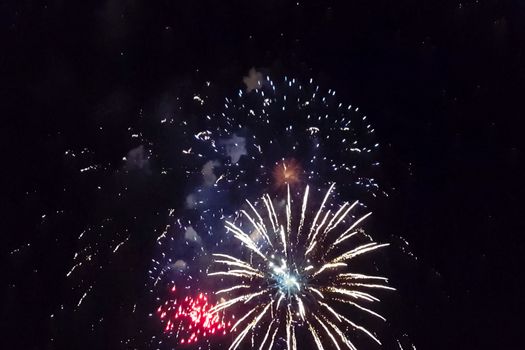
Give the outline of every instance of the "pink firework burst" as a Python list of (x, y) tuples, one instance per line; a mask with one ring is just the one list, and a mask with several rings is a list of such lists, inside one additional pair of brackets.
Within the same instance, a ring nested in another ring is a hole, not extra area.
[(172, 297), (157, 309), (157, 313), (161, 321), (164, 325), (164, 331), (171, 336), (175, 336), (179, 344), (193, 344), (205, 340), (209, 340), (209, 337), (225, 335), (231, 326), (231, 320), (227, 319), (224, 313), (209, 312), (215, 305), (207, 293), (202, 292), (195, 296), (188, 295), (183, 297), (177, 295), (175, 285), (171, 289)]

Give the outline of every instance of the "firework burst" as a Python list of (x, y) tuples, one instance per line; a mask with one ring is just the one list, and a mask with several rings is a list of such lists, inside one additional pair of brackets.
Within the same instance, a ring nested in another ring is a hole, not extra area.
[[(165, 118), (160, 121), (168, 140), (177, 140), (175, 144), (169, 143), (157, 145), (160, 154), (173, 154), (173, 149), (178, 149), (177, 163), (190, 185), (185, 190), (184, 209), (177, 212), (167, 228), (157, 236), (158, 252), (153, 260), (150, 277), (154, 287), (169, 284), (178, 274), (173, 267), (178, 258), (191, 259), (194, 267), (201, 264), (200, 257), (223, 242), (222, 228), (224, 218), (233, 215), (242, 204), (242, 199), (273, 191), (286, 195), (287, 185), (294, 192), (308, 184), (317, 188), (324, 188), (334, 181), (339, 183), (338, 194), (368, 199), (385, 193), (379, 185), (381, 171), (377, 153), (378, 147), (374, 129), (367, 117), (357, 107), (341, 101), (334, 90), (320, 87), (314, 79), (301, 80), (285, 77), (274, 80), (261, 73), (255, 89), (239, 89), (237, 93), (225, 98), (223, 89), (210, 83), (191, 94), (191, 100), (180, 101), (182, 118)], [(197, 249), (193, 241), (182, 241), (180, 231), (185, 232), (190, 228), (200, 234), (202, 245)]]
[[(42, 229), (61, 228), (54, 238), (60, 251), (75, 244), (68, 267), (64, 269), (64, 298), (56, 302), (49, 316), (56, 334), (78, 329), (89, 329), (92, 339), (99, 339), (109, 326), (125, 346), (160, 348), (174, 342), (203, 346), (207, 337), (187, 331), (200, 325), (213, 313), (223, 312), (234, 318), (231, 309), (260, 302), (260, 307), (240, 310), (233, 333), (240, 335), (234, 346), (239, 346), (249, 333), (258, 334), (263, 345), (282, 343), (295, 346), (298, 331), (308, 332), (317, 344), (329, 344), (334, 336), (339, 344), (349, 344), (339, 336), (349, 334), (350, 327), (377, 341), (376, 335), (349, 320), (341, 310), (348, 306), (376, 316), (367, 304), (378, 300), (365, 292), (373, 288), (387, 288), (386, 279), (345, 271), (350, 258), (382, 247), (370, 241), (343, 256), (345, 245), (364, 235), (357, 227), (359, 222), (349, 218), (355, 205), (345, 204), (345, 209), (328, 211), (332, 188), (319, 211), (314, 212), (313, 191), (297, 194), (307, 183), (313, 188), (326, 188), (332, 180), (338, 182), (337, 195), (368, 199), (384, 193), (374, 128), (358, 108), (338, 98), (334, 90), (322, 88), (314, 79), (272, 78), (261, 74), (254, 90), (241, 89), (225, 98), (223, 86), (210, 83), (170, 100), (170, 106), (161, 112), (146, 106), (122, 134), (124, 138), (118, 158), (106, 159), (106, 152), (80, 142), (69, 144), (62, 154), (69, 173), (64, 188), (64, 201), (77, 209), (41, 213)], [(286, 200), (277, 203), (266, 196), (261, 202), (246, 206), (244, 213), (232, 220), (228, 227), (247, 249), (239, 256), (217, 256), (213, 271), (224, 283), (216, 296), (209, 293), (202, 315), (194, 314), (195, 288), (205, 293), (216, 288), (205, 275), (211, 253), (229, 239), (223, 233), (224, 219), (233, 217), (245, 198), (254, 198), (269, 191)], [(95, 144), (104, 145), (117, 137), (100, 125)], [(189, 300), (165, 292), (175, 283), (188, 291)], [(9, 252), (13, 258), (35, 247), (34, 241)], [(158, 316), (164, 315), (153, 330), (145, 328), (159, 306)], [(113, 322), (116, 309), (130, 322)], [(158, 330), (164, 330), (172, 342), (163, 342)], [(260, 293), (245, 300), (234, 299), (250, 293)], [(350, 224), (355, 227), (344, 235), (341, 228)], [(86, 206), (78, 207), (78, 198), (86, 197)], [(144, 287), (129, 289), (130, 284), (140, 286), (146, 277)], [(68, 220), (78, 214), (83, 220)], [(259, 325), (267, 325), (262, 334)], [(268, 322), (268, 315), (278, 316)]]
[[(358, 226), (370, 213), (355, 219), (350, 214), (359, 202), (345, 203), (337, 207), (329, 203), (334, 187), (333, 183), (318, 206), (309, 202), (310, 190), (307, 185), (298, 206), (294, 203), (289, 186), (285, 200), (277, 203), (267, 194), (263, 196), (261, 205), (247, 201), (247, 210), (241, 210), (238, 222), (226, 221), (226, 227), (241, 244), (244, 249), (240, 255), (214, 254), (213, 268), (207, 275), (220, 277), (224, 288), (214, 292), (226, 299), (210, 309), (212, 313), (220, 312), (242, 306), (243, 314), (232, 327), (235, 337), (229, 349), (234, 350), (240, 346), (250, 332), (255, 336), (260, 336), (260, 348), (267, 346), (270, 350), (275, 346), (277, 334), (283, 334), (288, 349), (298, 349), (297, 332), (306, 329), (320, 350), (330, 343), (337, 349), (345, 346), (351, 349), (357, 349), (348, 336), (350, 328), (362, 333), (380, 345), (377, 335), (352, 320), (341, 311), (342, 306), (349, 306), (369, 315), (384, 320), (383, 316), (372, 310), (368, 304), (380, 301), (371, 291), (380, 289), (395, 290), (387, 285), (387, 278), (359, 273), (353, 270), (349, 265), (352, 259), (389, 245), (370, 241), (348, 248), (348, 242), (365, 233)], [(314, 205), (317, 209), (312, 211)]]
[[(242, 197), (248, 187), (252, 193), (264, 193), (270, 188), (306, 183), (322, 187), (333, 181), (341, 183), (339, 190), (366, 196), (383, 193), (378, 183), (380, 162), (376, 159), (378, 146), (375, 136), (375, 131), (366, 115), (362, 114), (358, 107), (340, 102), (334, 89), (323, 89), (312, 79), (302, 81), (292, 78), (273, 80), (268, 76), (261, 76), (256, 88), (249, 91), (240, 88), (237, 94), (226, 98), (222, 97), (222, 88), (217, 93), (213, 84), (207, 85), (194, 95), (187, 108), (187, 114), (202, 116), (196, 120), (189, 117), (177, 123), (174, 119), (165, 121), (166, 127), (182, 146), (179, 163), (185, 168), (187, 178), (194, 183), (202, 183), (187, 203), (188, 207), (203, 213), (213, 211), (210, 202), (219, 197), (224, 204), (224, 197)], [(233, 203), (232, 208), (237, 209), (237, 203)]]
[(280, 188), (289, 185), (295, 185), (301, 183), (302, 169), (300, 163), (293, 158), (289, 159), (286, 159), (276, 165), (273, 170), (274, 188)]
[(197, 343), (201, 340), (207, 340), (211, 337), (221, 335), (225, 335), (233, 322), (227, 319), (221, 312), (210, 313), (210, 311), (214, 305), (208, 294), (202, 292), (195, 296), (188, 295), (184, 297), (178, 297), (176, 294), (176, 288), (174, 285), (170, 290), (174, 298), (166, 301), (157, 310), (158, 316), (164, 324), (164, 329), (168, 336), (175, 336), (179, 344), (186, 345)]

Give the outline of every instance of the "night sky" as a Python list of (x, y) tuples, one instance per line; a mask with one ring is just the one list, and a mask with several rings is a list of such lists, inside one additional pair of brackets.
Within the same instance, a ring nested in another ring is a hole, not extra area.
[[(126, 307), (146, 298), (145, 279), (158, 231), (165, 225), (168, 208), (181, 208), (182, 176), (175, 163), (169, 176), (159, 176), (160, 161), (152, 161), (144, 172), (128, 171), (121, 159), (141, 144), (130, 138), (130, 127), (147, 135), (150, 140), (165, 138), (145, 120), (169, 114), (176, 96), (188, 96), (209, 80), (228, 96), (242, 86), (242, 78), (253, 67), (277, 76), (314, 77), (366, 112), (382, 145), (383, 177), (390, 196), (376, 202), (374, 229), (384, 232), (384, 237), (404, 237), (417, 260), (407, 262), (391, 259), (400, 312), (392, 316), (401, 334), (406, 332), (417, 349), (523, 349), (522, 291), (524, 243), (522, 145), (525, 110), (525, 1), (361, 1), (157, 1), (117, 0), (76, 2), (57, 0), (53, 1), (5, 1), (0, 4), (0, 24), (3, 35), (0, 57), (0, 113), (2, 117), (3, 171), (0, 259), (2, 267), (0, 334), (5, 349), (152, 349), (151, 334), (163, 337), (155, 322), (142, 323), (149, 310), (141, 309), (142, 316), (129, 316)], [(80, 232), (108, 218), (112, 217), (103, 230), (112, 232), (131, 225), (129, 247), (119, 255), (98, 257), (111, 265), (100, 277), (92, 299), (78, 312), (60, 314), (61, 305), (75, 303), (78, 298), (70, 293), (72, 282), (66, 278)], [(78, 170), (92, 164), (104, 164), (104, 171), (81, 177)], [(88, 149), (82, 159), (72, 160), (65, 151)], [(115, 188), (127, 188), (125, 198), (116, 204)], [(133, 337), (132, 346), (121, 342)]]

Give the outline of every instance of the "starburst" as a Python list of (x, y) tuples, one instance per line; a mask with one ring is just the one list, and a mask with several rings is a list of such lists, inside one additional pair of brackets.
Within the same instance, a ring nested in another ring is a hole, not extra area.
[(249, 333), (261, 337), (261, 349), (266, 345), (270, 350), (275, 345), (276, 335), (282, 331), (288, 349), (296, 349), (298, 342), (297, 332), (301, 328), (307, 330), (320, 350), (330, 343), (337, 349), (345, 346), (351, 349), (357, 349), (350, 339), (350, 328), (362, 333), (377, 343), (381, 344), (377, 336), (345, 315), (341, 306), (348, 305), (379, 319), (386, 319), (370, 308), (369, 304), (381, 301), (370, 291), (381, 289), (392, 290), (386, 277), (364, 274), (351, 271), (349, 264), (352, 259), (389, 245), (371, 241), (354, 245), (348, 249), (348, 243), (365, 232), (358, 227), (371, 213), (354, 219), (350, 214), (359, 203), (344, 203), (337, 208), (328, 202), (334, 191), (335, 184), (331, 184), (317, 210), (312, 211), (309, 202), (310, 188), (306, 186), (300, 207), (295, 208), (289, 185), (285, 201), (276, 202), (267, 194), (263, 196), (261, 205), (247, 201), (248, 210), (241, 210), (239, 220), (226, 221), (226, 227), (241, 244), (243, 248), (239, 256), (224, 254), (214, 254), (213, 266), (221, 266), (210, 271), (208, 276), (220, 276), (221, 280), (227, 287), (216, 292), (223, 295), (224, 300), (212, 308), (211, 312), (221, 312), (238, 307), (245, 313), (231, 328), (236, 335), (229, 350), (237, 349)]

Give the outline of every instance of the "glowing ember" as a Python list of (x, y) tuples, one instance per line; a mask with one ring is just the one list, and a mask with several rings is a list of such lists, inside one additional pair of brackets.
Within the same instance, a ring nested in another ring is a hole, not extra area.
[(293, 158), (290, 158), (278, 163), (274, 168), (273, 171), (274, 187), (282, 187), (288, 185), (295, 185), (301, 181), (301, 175), (303, 171), (301, 166), (299, 162)]
[(225, 335), (231, 326), (231, 321), (227, 321), (223, 313), (209, 313), (215, 304), (211, 302), (207, 293), (199, 293), (196, 297), (188, 296), (178, 299), (176, 296), (176, 287), (171, 287), (171, 293), (174, 294), (174, 298), (167, 301), (157, 309), (157, 313), (164, 325), (164, 331), (175, 336), (178, 340), (179, 344), (192, 344), (215, 335)]

